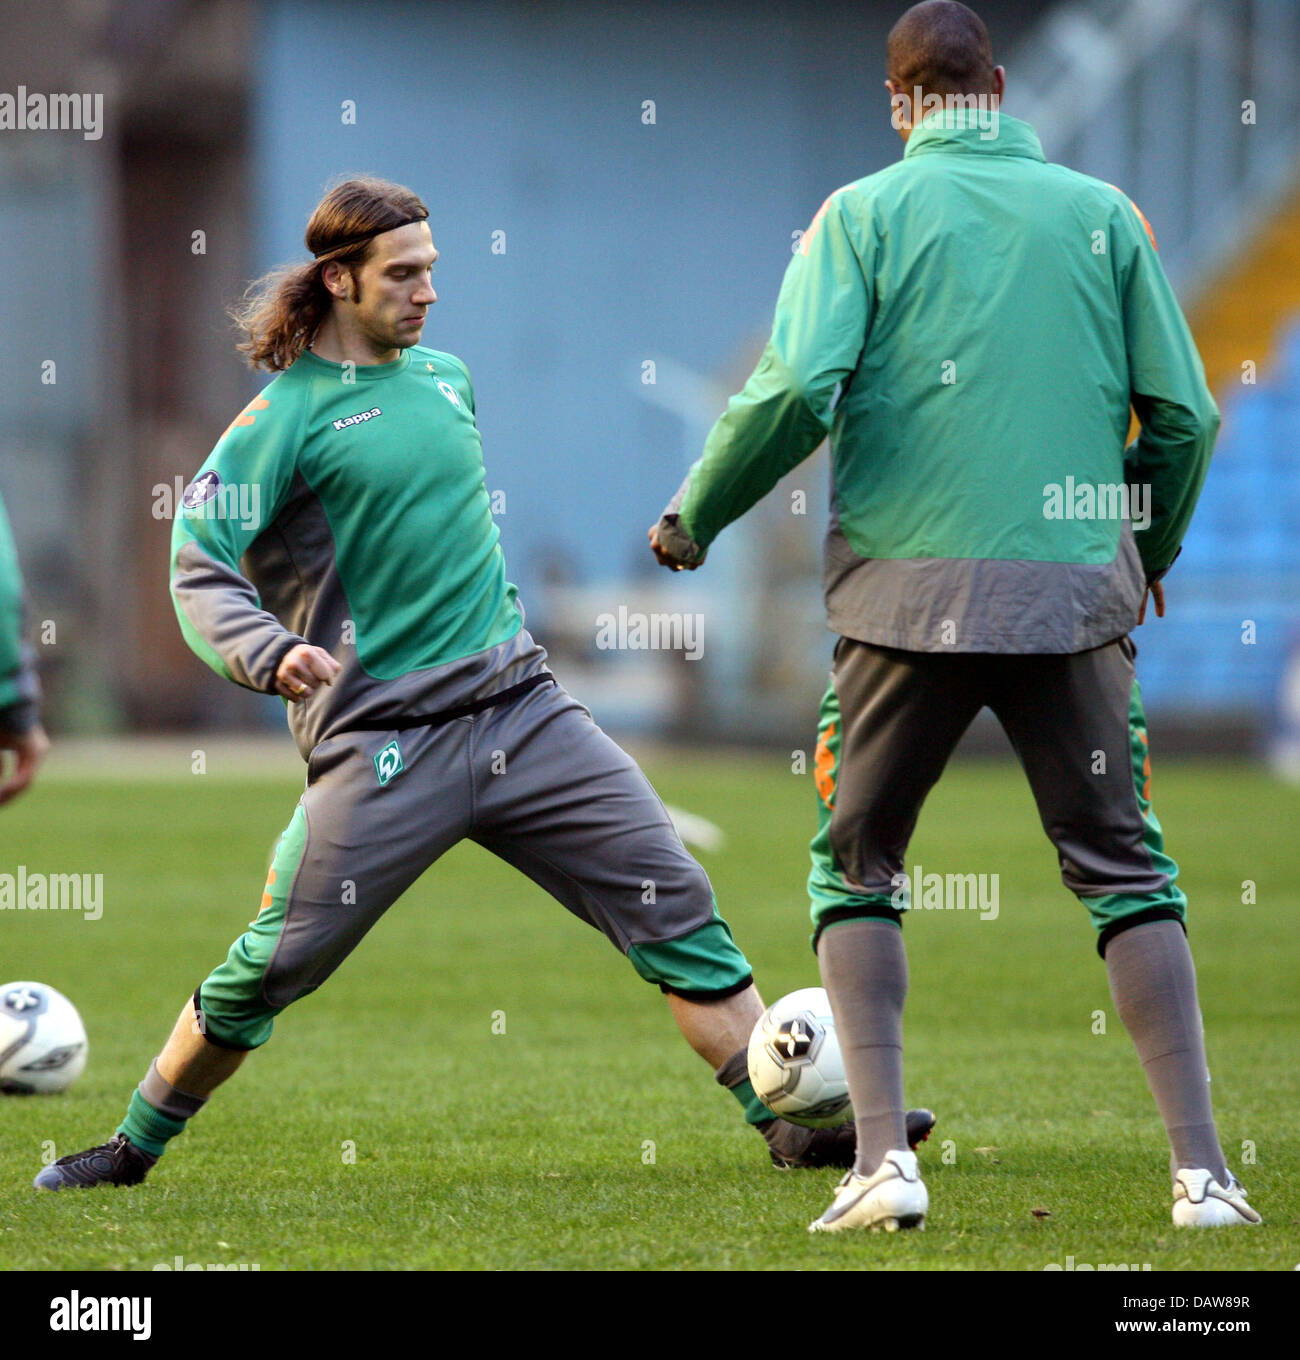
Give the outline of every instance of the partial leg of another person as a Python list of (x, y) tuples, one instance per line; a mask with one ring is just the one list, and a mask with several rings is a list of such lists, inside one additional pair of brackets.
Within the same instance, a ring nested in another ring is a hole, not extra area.
[(853, 1129), (808, 1130), (775, 1118), (754, 1093), (744, 1064), (748, 1038), (764, 1007), (748, 963), (718, 911), (708, 876), (684, 848), (660, 799), (633, 760), (593, 722), (587, 710), (557, 685), (538, 688), (517, 703), (489, 711), (475, 719), (475, 840), (533, 879), (578, 918), (603, 932), (645, 980), (659, 986), (684, 1037), (741, 1105), (745, 1120), (764, 1134), (776, 1166), (848, 1165), (853, 1155)]
[(1116, 1010), (1132, 1038), (1170, 1141), (1175, 1223), (1181, 1226), (1222, 1226), (1260, 1221), (1226, 1166), (1215, 1126), (1194, 966), (1185, 930), (1186, 898), (1177, 884), (1178, 865), (1165, 853), (1162, 829), (1151, 808), (1148, 739), (1130, 639), (1074, 655), (1004, 658), (991, 706), (1009, 735), (1028, 776), (1046, 832), (1057, 848), (1063, 881), (1090, 910)]

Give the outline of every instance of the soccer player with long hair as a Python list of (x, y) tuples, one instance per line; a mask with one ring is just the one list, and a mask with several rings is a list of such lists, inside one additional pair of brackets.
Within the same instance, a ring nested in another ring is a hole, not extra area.
[[(661, 987), (683, 1036), (737, 1099), (780, 1167), (848, 1165), (853, 1158), (854, 1126), (812, 1131), (775, 1118), (756, 1098), (745, 1071), (745, 1044), (764, 1006), (702, 868), (685, 850), (661, 802), (637, 766), (558, 683), (524, 624), (491, 515), (470, 374), (456, 356), (418, 344), (433, 303), (432, 268), (437, 256), (423, 203), (406, 187), (359, 177), (331, 188), (312, 215), (305, 235), (311, 261), (272, 272), (238, 312), (249, 362), (279, 375), (235, 419), (188, 488), (173, 533), (172, 591), (181, 629), (195, 653), (229, 681), (288, 700), (290, 728), (307, 765), (307, 787), (276, 847), (257, 918), (192, 994), (110, 1142), (60, 1160), (37, 1175), (38, 1188), (138, 1183), (219, 1085), (270, 1035), (276, 1015), (323, 984), (399, 896), (452, 845), (469, 838), (518, 868), (619, 948), (642, 978)], [(934, 1117), (914, 1111), (912, 1133), (923, 1139)]]

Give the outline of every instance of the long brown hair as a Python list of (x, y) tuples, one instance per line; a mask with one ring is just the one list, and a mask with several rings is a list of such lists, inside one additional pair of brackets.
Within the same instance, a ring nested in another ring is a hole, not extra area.
[(315, 258), (308, 263), (279, 266), (251, 284), (240, 304), (230, 309), (230, 315), (247, 337), (237, 346), (251, 367), (280, 371), (292, 364), (307, 348), (334, 301), (322, 280), (323, 266), (330, 262), (357, 266), (367, 259), (373, 247), (372, 236), (429, 215), (423, 202), (408, 188), (370, 175), (348, 178), (330, 188), (312, 213), (305, 234), (305, 245)]

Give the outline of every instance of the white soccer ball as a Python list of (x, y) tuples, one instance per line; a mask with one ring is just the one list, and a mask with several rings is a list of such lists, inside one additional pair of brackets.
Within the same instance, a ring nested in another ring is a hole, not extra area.
[(89, 1048), (84, 1025), (74, 1005), (56, 989), (37, 982), (23, 981), (0, 985), (0, 1094), (50, 1093), (65, 1090), (83, 1072)]
[(766, 1106), (782, 1118), (815, 1128), (840, 1124), (852, 1115), (841, 1053), (827, 993), (821, 988), (806, 988), (792, 992), (771, 1005), (753, 1028), (747, 1051), (749, 1077), (754, 1090)]

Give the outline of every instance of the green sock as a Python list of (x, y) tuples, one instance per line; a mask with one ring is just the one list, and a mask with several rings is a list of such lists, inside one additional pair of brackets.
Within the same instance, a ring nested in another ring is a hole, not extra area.
[(142, 1150), (156, 1157), (164, 1152), (168, 1141), (183, 1132), (188, 1121), (170, 1116), (159, 1111), (147, 1102), (138, 1089), (133, 1094), (125, 1117), (117, 1132), (123, 1133), (131, 1142)]
[(734, 1095), (744, 1111), (746, 1122), (758, 1128), (774, 1120), (776, 1116), (758, 1097), (748, 1077), (747, 1054), (743, 1048), (738, 1050), (715, 1071), (715, 1080)]
[(773, 1121), (776, 1117), (771, 1109), (764, 1105), (755, 1092), (747, 1076), (739, 1083), (728, 1088), (737, 1099), (745, 1113), (746, 1123), (757, 1126)]

